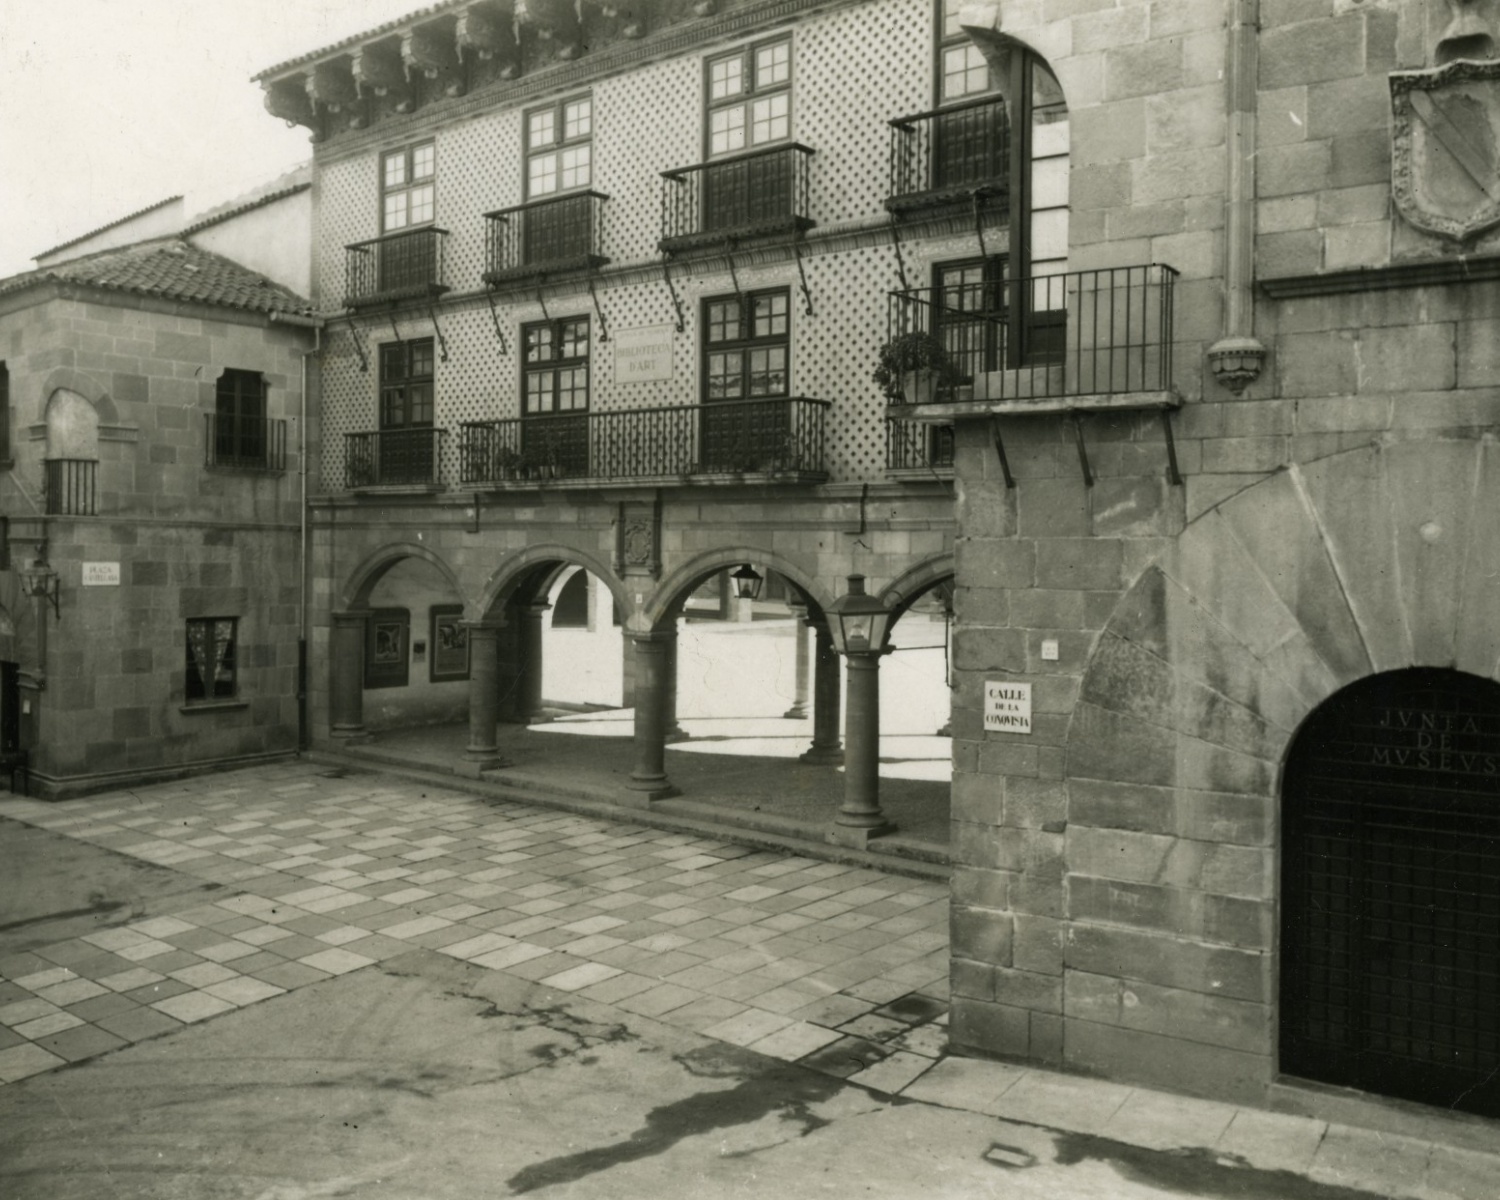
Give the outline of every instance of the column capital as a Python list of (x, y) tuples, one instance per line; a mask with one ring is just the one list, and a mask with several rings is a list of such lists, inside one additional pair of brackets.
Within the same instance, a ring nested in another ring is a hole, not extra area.
[(487, 633), (497, 632), (506, 627), (506, 622), (503, 617), (488, 617), (475, 620), (460, 620), (457, 624), (472, 634), (481, 635)]

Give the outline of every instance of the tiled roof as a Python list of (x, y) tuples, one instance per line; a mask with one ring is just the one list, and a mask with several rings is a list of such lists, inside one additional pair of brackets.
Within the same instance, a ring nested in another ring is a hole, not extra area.
[(0, 296), (47, 283), (71, 284), (119, 292), (226, 307), (260, 313), (311, 314), (310, 302), (261, 275), (228, 259), (174, 238), (144, 242), (103, 252), (0, 280)]
[(388, 21), (374, 28), (361, 33), (349, 36), (333, 44), (264, 69), (251, 77), (251, 82), (258, 82), (292, 68), (318, 60), (344, 49), (367, 41), (408, 25), (413, 22), (454, 7), (467, 0), (440, 0), (440, 2), (416, 10), (396, 19)]
[(173, 203), (184, 199), (180, 194), (157, 202), (69, 240), (31, 257), (38, 259), (46, 257), (87, 240), (99, 234)]

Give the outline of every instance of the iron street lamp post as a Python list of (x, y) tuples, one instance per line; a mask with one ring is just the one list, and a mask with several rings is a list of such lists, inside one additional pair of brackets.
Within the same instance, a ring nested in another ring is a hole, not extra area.
[(895, 827), (884, 817), (879, 804), (879, 658), (884, 654), (891, 613), (875, 598), (865, 594), (863, 575), (848, 576), (848, 591), (828, 608), (828, 624), (836, 650), (845, 656), (847, 680), (845, 739), (845, 795), (831, 835), (837, 843), (863, 846), (871, 837), (892, 832)]

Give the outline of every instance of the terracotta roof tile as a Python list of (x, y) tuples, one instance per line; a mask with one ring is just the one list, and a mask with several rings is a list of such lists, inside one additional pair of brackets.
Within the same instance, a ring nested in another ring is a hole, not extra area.
[(262, 275), (221, 256), (174, 238), (145, 242), (103, 252), (0, 280), (0, 295), (47, 283), (61, 283), (265, 313), (311, 314), (310, 302)]

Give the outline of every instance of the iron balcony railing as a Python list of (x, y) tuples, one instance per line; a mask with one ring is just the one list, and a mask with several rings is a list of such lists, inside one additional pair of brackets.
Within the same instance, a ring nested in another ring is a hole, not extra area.
[(45, 511), (46, 515), (94, 515), (97, 511), (97, 461), (76, 459), (48, 459), (43, 462)]
[(961, 200), (968, 202), (976, 190), (989, 210), (1005, 207), (1010, 153), (1009, 125), (1004, 101), (997, 97), (988, 97), (890, 120), (886, 208), (895, 214)]
[(793, 397), (743, 401), (720, 401), (703, 404), (463, 423), (460, 428), (459, 451), (460, 479), (463, 484), (580, 479), (605, 480), (716, 474), (777, 473), (825, 476), (825, 417), (830, 404), (824, 400)]
[(346, 308), (439, 294), (448, 290), (444, 280), (444, 249), (447, 230), (429, 227), (394, 234), (346, 246), (346, 280), (344, 302)]
[(670, 253), (723, 242), (727, 238), (749, 238), (789, 234), (797, 237), (815, 224), (809, 217), (809, 162), (815, 151), (803, 145), (791, 143), (662, 173), (660, 249)]
[(286, 421), (281, 419), (214, 413), (206, 413), (205, 466), (212, 468), (254, 469), (270, 471), (284, 471), (286, 463)]
[(550, 198), (524, 205), (487, 213), (485, 282), (494, 285), (556, 271), (596, 268), (610, 261), (601, 254), (603, 202), (609, 197), (593, 190)]
[[(913, 331), (936, 335), (965, 384), (975, 384), (975, 394), (990, 400), (1026, 399), (1169, 390), (1172, 378), (1173, 298), (1177, 270), (1159, 263), (888, 293), (888, 340)], [(955, 395), (939, 391), (936, 400), (951, 401)]]
[(886, 469), (892, 471), (951, 471), (954, 465), (954, 430), (952, 425), (935, 425), (931, 423), (891, 419), (886, 422)]
[(409, 428), (345, 434), (345, 486), (351, 489), (380, 486), (435, 486), (442, 483), (444, 450), (447, 430), (433, 427)]

